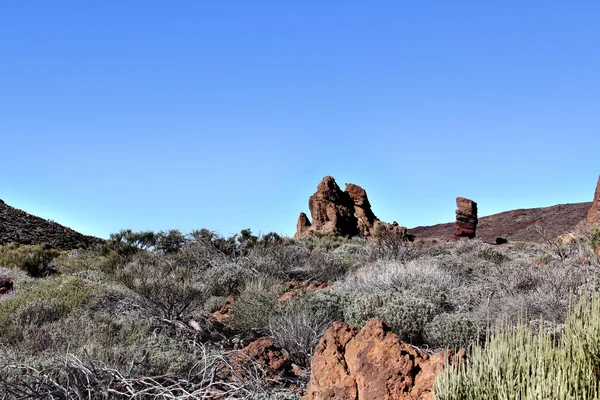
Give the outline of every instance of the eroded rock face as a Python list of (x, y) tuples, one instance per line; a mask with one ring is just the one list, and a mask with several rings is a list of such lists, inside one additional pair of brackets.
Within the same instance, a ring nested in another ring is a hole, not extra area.
[(336, 321), (325, 333), (317, 347), (311, 363), (311, 377), (304, 399), (309, 400), (334, 399), (346, 400), (402, 400), (433, 399), (432, 390), (438, 369), (442, 367), (448, 356), (444, 352), (431, 356), (403, 342), (381, 321), (369, 321), (364, 328), (359, 331), (350, 325)]
[(356, 236), (373, 236), (377, 230), (378, 225), (383, 225), (380, 231), (384, 229), (402, 234), (406, 232), (406, 228), (398, 226), (398, 224), (390, 224), (380, 221), (373, 212), (365, 190), (360, 186), (353, 184), (346, 184), (344, 192), (338, 185), (333, 177), (327, 175), (318, 185), (317, 192), (309, 198), (309, 208), (312, 219), (312, 224), (305, 213), (301, 213), (297, 223), (297, 231), (295, 237), (300, 238), (313, 232), (351, 237)]
[(478, 222), (477, 215), (477, 203), (469, 199), (461, 197), (457, 197), (456, 202), (457, 206), (456, 215), (456, 226), (455, 231), (452, 237), (456, 239), (465, 237), (468, 238), (475, 238), (476, 234), (476, 227)]
[(592, 205), (588, 212), (587, 221), (590, 225), (595, 226), (600, 225), (600, 177), (599, 177)]

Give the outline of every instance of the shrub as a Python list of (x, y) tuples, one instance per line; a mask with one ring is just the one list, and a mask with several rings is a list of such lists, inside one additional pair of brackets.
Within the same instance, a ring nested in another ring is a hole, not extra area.
[(28, 285), (22, 286), (15, 295), (0, 302), (0, 336), (5, 344), (20, 340), (25, 326), (32, 325), (39, 331), (41, 325), (53, 322), (67, 316), (72, 312), (84, 309), (92, 304), (93, 296), (93, 290), (92, 285), (81, 279), (67, 276), (59, 276), (41, 280)]
[(213, 313), (220, 310), (225, 303), (226, 301), (226, 297), (224, 296), (210, 296), (206, 301), (203, 306), (204, 310), (205, 311), (209, 313)]
[(185, 263), (181, 263), (167, 255), (148, 253), (143, 253), (138, 255), (118, 272), (118, 278), (123, 284), (137, 293), (146, 301), (146, 305), (164, 318), (169, 319), (181, 318), (182, 314), (202, 305), (208, 296), (208, 291), (205, 285), (200, 281), (200, 277), (193, 267)]
[(478, 338), (480, 330), (477, 319), (473, 316), (469, 314), (459, 313), (443, 313), (435, 316), (431, 322), (426, 325), (425, 330), (426, 341), (430, 346), (437, 347), (441, 347), (455, 349), (459, 347), (465, 347)]
[(34, 246), (14, 244), (0, 246), (0, 265), (11, 268), (17, 268), (27, 272), (31, 276), (35, 277), (46, 276), (53, 272), (51, 265), (52, 261), (61, 254), (58, 250), (48, 248), (42, 245), (34, 245)]
[(424, 335), (425, 327), (439, 311), (435, 305), (428, 301), (419, 297), (407, 296), (396, 296), (388, 299), (384, 305), (375, 311), (376, 317), (387, 322), (395, 333), (404, 341), (414, 344), (424, 344), (425, 340)]
[(313, 299), (313, 295), (309, 295), (296, 299), (292, 299), (282, 306), (280, 311), (269, 319), (269, 332), (277, 344), (288, 351), (294, 361), (299, 365), (303, 367), (309, 367), (310, 359), (317, 344), (321, 336), (332, 321), (336, 311), (330, 308), (324, 307), (319, 307), (321, 301)]
[(535, 333), (520, 323), (516, 328), (506, 327), (490, 336), (485, 347), (478, 345), (473, 346), (471, 357), (465, 362), (452, 365), (437, 379), (436, 391), (438, 400), (469, 399), (496, 399), (500, 398), (513, 400), (546, 399), (597, 399), (600, 395), (599, 383), (600, 375), (600, 298), (595, 295), (583, 297), (571, 310), (561, 339), (556, 343), (554, 335), (542, 329)]
[(246, 282), (238, 297), (236, 298), (230, 320), (232, 326), (238, 329), (255, 331), (264, 334), (268, 332), (270, 317), (276, 313), (276, 304), (283, 290), (271, 281), (259, 280), (251, 280)]

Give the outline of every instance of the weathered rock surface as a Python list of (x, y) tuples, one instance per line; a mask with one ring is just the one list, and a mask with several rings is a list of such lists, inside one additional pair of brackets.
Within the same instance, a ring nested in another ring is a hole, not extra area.
[(317, 347), (311, 363), (311, 378), (305, 394), (304, 400), (338, 399), (343, 400), (402, 400), (433, 399), (432, 390), (438, 369), (442, 367), (448, 356), (444, 351), (432, 356), (400, 341), (384, 322), (375, 320), (370, 322), (360, 331), (350, 325), (336, 321), (325, 333)]
[(591, 206), (588, 212), (587, 219), (588, 224), (592, 226), (596, 226), (600, 225), (600, 175), (598, 181), (596, 188), (593, 201)]
[(103, 242), (103, 240), (95, 237), (84, 235), (53, 221), (46, 220), (10, 206), (0, 200), (0, 245), (14, 242), (27, 245), (36, 244), (44, 244), (59, 250), (68, 250), (80, 248), (88, 249)]
[(344, 191), (338, 186), (333, 177), (327, 176), (318, 185), (317, 192), (309, 198), (309, 209), (311, 214), (312, 224), (305, 213), (301, 213), (298, 219), (295, 238), (300, 238), (314, 233), (331, 234), (348, 237), (359, 236), (369, 237), (374, 235), (376, 231), (388, 230), (402, 235), (406, 233), (406, 228), (395, 224), (390, 224), (379, 220), (373, 212), (365, 190), (360, 186), (353, 184), (346, 184)]
[(476, 229), (478, 221), (477, 216), (477, 203), (469, 199), (461, 197), (457, 197), (456, 202), (457, 206), (456, 215), (456, 228), (452, 238), (456, 239), (465, 237), (468, 238), (475, 238), (476, 234)]
[(0, 276), (0, 295), (2, 295), (7, 293), (13, 289), (13, 283), (11, 279), (7, 277), (4, 277)]

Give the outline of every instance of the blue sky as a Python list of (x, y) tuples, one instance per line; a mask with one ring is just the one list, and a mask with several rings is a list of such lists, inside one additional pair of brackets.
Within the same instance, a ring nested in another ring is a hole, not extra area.
[(512, 209), (591, 201), (600, 170), (600, 24), (600, 1), (369, 1), (336, 0), (58, 1), (4, 1), (0, 7), (0, 198), (11, 205), (64, 224), (82, 232), (103, 237), (122, 228), (160, 230), (174, 228), (187, 232), (204, 227), (229, 235), (247, 227), (262, 233), (272, 231), (293, 235), (298, 214), (308, 210), (308, 199), (323, 176), (332, 174), (341, 186), (348, 181), (365, 187), (377, 217), (411, 227), (453, 221), (456, 195), (477, 200), (481, 216)]

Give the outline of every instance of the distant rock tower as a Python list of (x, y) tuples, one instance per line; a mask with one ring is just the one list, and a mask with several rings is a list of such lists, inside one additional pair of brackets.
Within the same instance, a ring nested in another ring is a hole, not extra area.
[(467, 238), (475, 238), (476, 234), (476, 227), (478, 222), (477, 213), (477, 203), (469, 199), (461, 197), (457, 197), (456, 202), (457, 206), (456, 215), (456, 228), (455, 233), (451, 236), (455, 239), (466, 237)]

